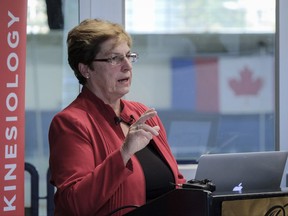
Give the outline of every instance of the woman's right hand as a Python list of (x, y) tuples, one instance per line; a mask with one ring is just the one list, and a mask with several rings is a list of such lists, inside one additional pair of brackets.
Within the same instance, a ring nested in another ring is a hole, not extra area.
[(129, 130), (121, 149), (121, 153), (124, 161), (125, 166), (132, 155), (146, 147), (149, 143), (153, 136), (158, 136), (160, 128), (161, 127), (157, 126), (152, 127), (144, 123), (147, 121), (147, 120), (157, 115), (157, 113), (154, 109), (150, 109), (140, 116), (140, 117), (135, 123), (130, 126)]

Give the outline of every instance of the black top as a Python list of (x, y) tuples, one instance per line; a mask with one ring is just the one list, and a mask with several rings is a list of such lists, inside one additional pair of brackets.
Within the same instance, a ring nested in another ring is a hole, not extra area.
[(135, 154), (139, 161), (141, 165), (144, 172), (146, 183), (146, 201), (151, 200), (175, 188), (174, 184), (175, 182), (174, 176), (170, 168), (166, 162), (154, 147), (154, 142), (152, 139), (149, 144), (143, 149)]

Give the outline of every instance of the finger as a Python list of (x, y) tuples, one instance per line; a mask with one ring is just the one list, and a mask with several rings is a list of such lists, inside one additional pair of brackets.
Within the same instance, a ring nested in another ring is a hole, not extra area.
[[(160, 130), (159, 126), (156, 126), (156, 128), (154, 127), (151, 128), (153, 129), (149, 132), (153, 134), (151, 135), (158, 136), (159, 134), (159, 130)], [(157, 127), (158, 127), (158, 128), (157, 129)]]
[(141, 124), (137, 126), (138, 130), (142, 129), (145, 130), (145, 131), (150, 133), (155, 136), (158, 136), (159, 134), (160, 127), (158, 126), (156, 126), (152, 127), (146, 124)]
[(153, 126), (155, 127), (151, 127), (158, 132), (160, 131), (160, 127), (158, 126)]
[(149, 119), (157, 115), (157, 111), (154, 109), (151, 109), (147, 110), (144, 114), (143, 113), (137, 121), (137, 123), (142, 124), (144, 123)]
[(144, 136), (148, 143), (147, 142), (147, 145), (152, 138), (153, 138), (153, 134), (149, 132), (145, 132), (147, 131), (143, 132), (143, 136)]

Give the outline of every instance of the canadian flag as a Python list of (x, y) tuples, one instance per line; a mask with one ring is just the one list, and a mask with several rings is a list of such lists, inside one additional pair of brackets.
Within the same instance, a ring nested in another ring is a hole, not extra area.
[(230, 57), (208, 58), (184, 59), (178, 58), (172, 60), (173, 81), (172, 108), (188, 109), (197, 111), (212, 112), (216, 112), (226, 114), (249, 113), (265, 113), (274, 111), (274, 60), (272, 56), (247, 56), (243, 57)]
[(274, 111), (274, 67), (273, 58), (270, 56), (259, 56), (256, 57), (221, 58), (219, 62), (219, 101), (220, 99), (219, 108), (221, 113), (262, 113)]

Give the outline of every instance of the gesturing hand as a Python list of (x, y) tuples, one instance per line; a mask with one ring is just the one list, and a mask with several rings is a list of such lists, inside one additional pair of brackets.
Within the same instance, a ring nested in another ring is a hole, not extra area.
[(150, 141), (153, 137), (159, 135), (158, 131), (160, 130), (160, 126), (156, 126), (152, 127), (144, 123), (148, 120), (158, 114), (157, 113), (154, 109), (150, 109), (140, 116), (140, 117), (135, 123), (130, 126), (128, 133), (122, 146), (122, 147), (121, 151), (124, 162), (125, 165), (132, 155), (133, 155), (137, 152), (146, 147), (146, 146)]

